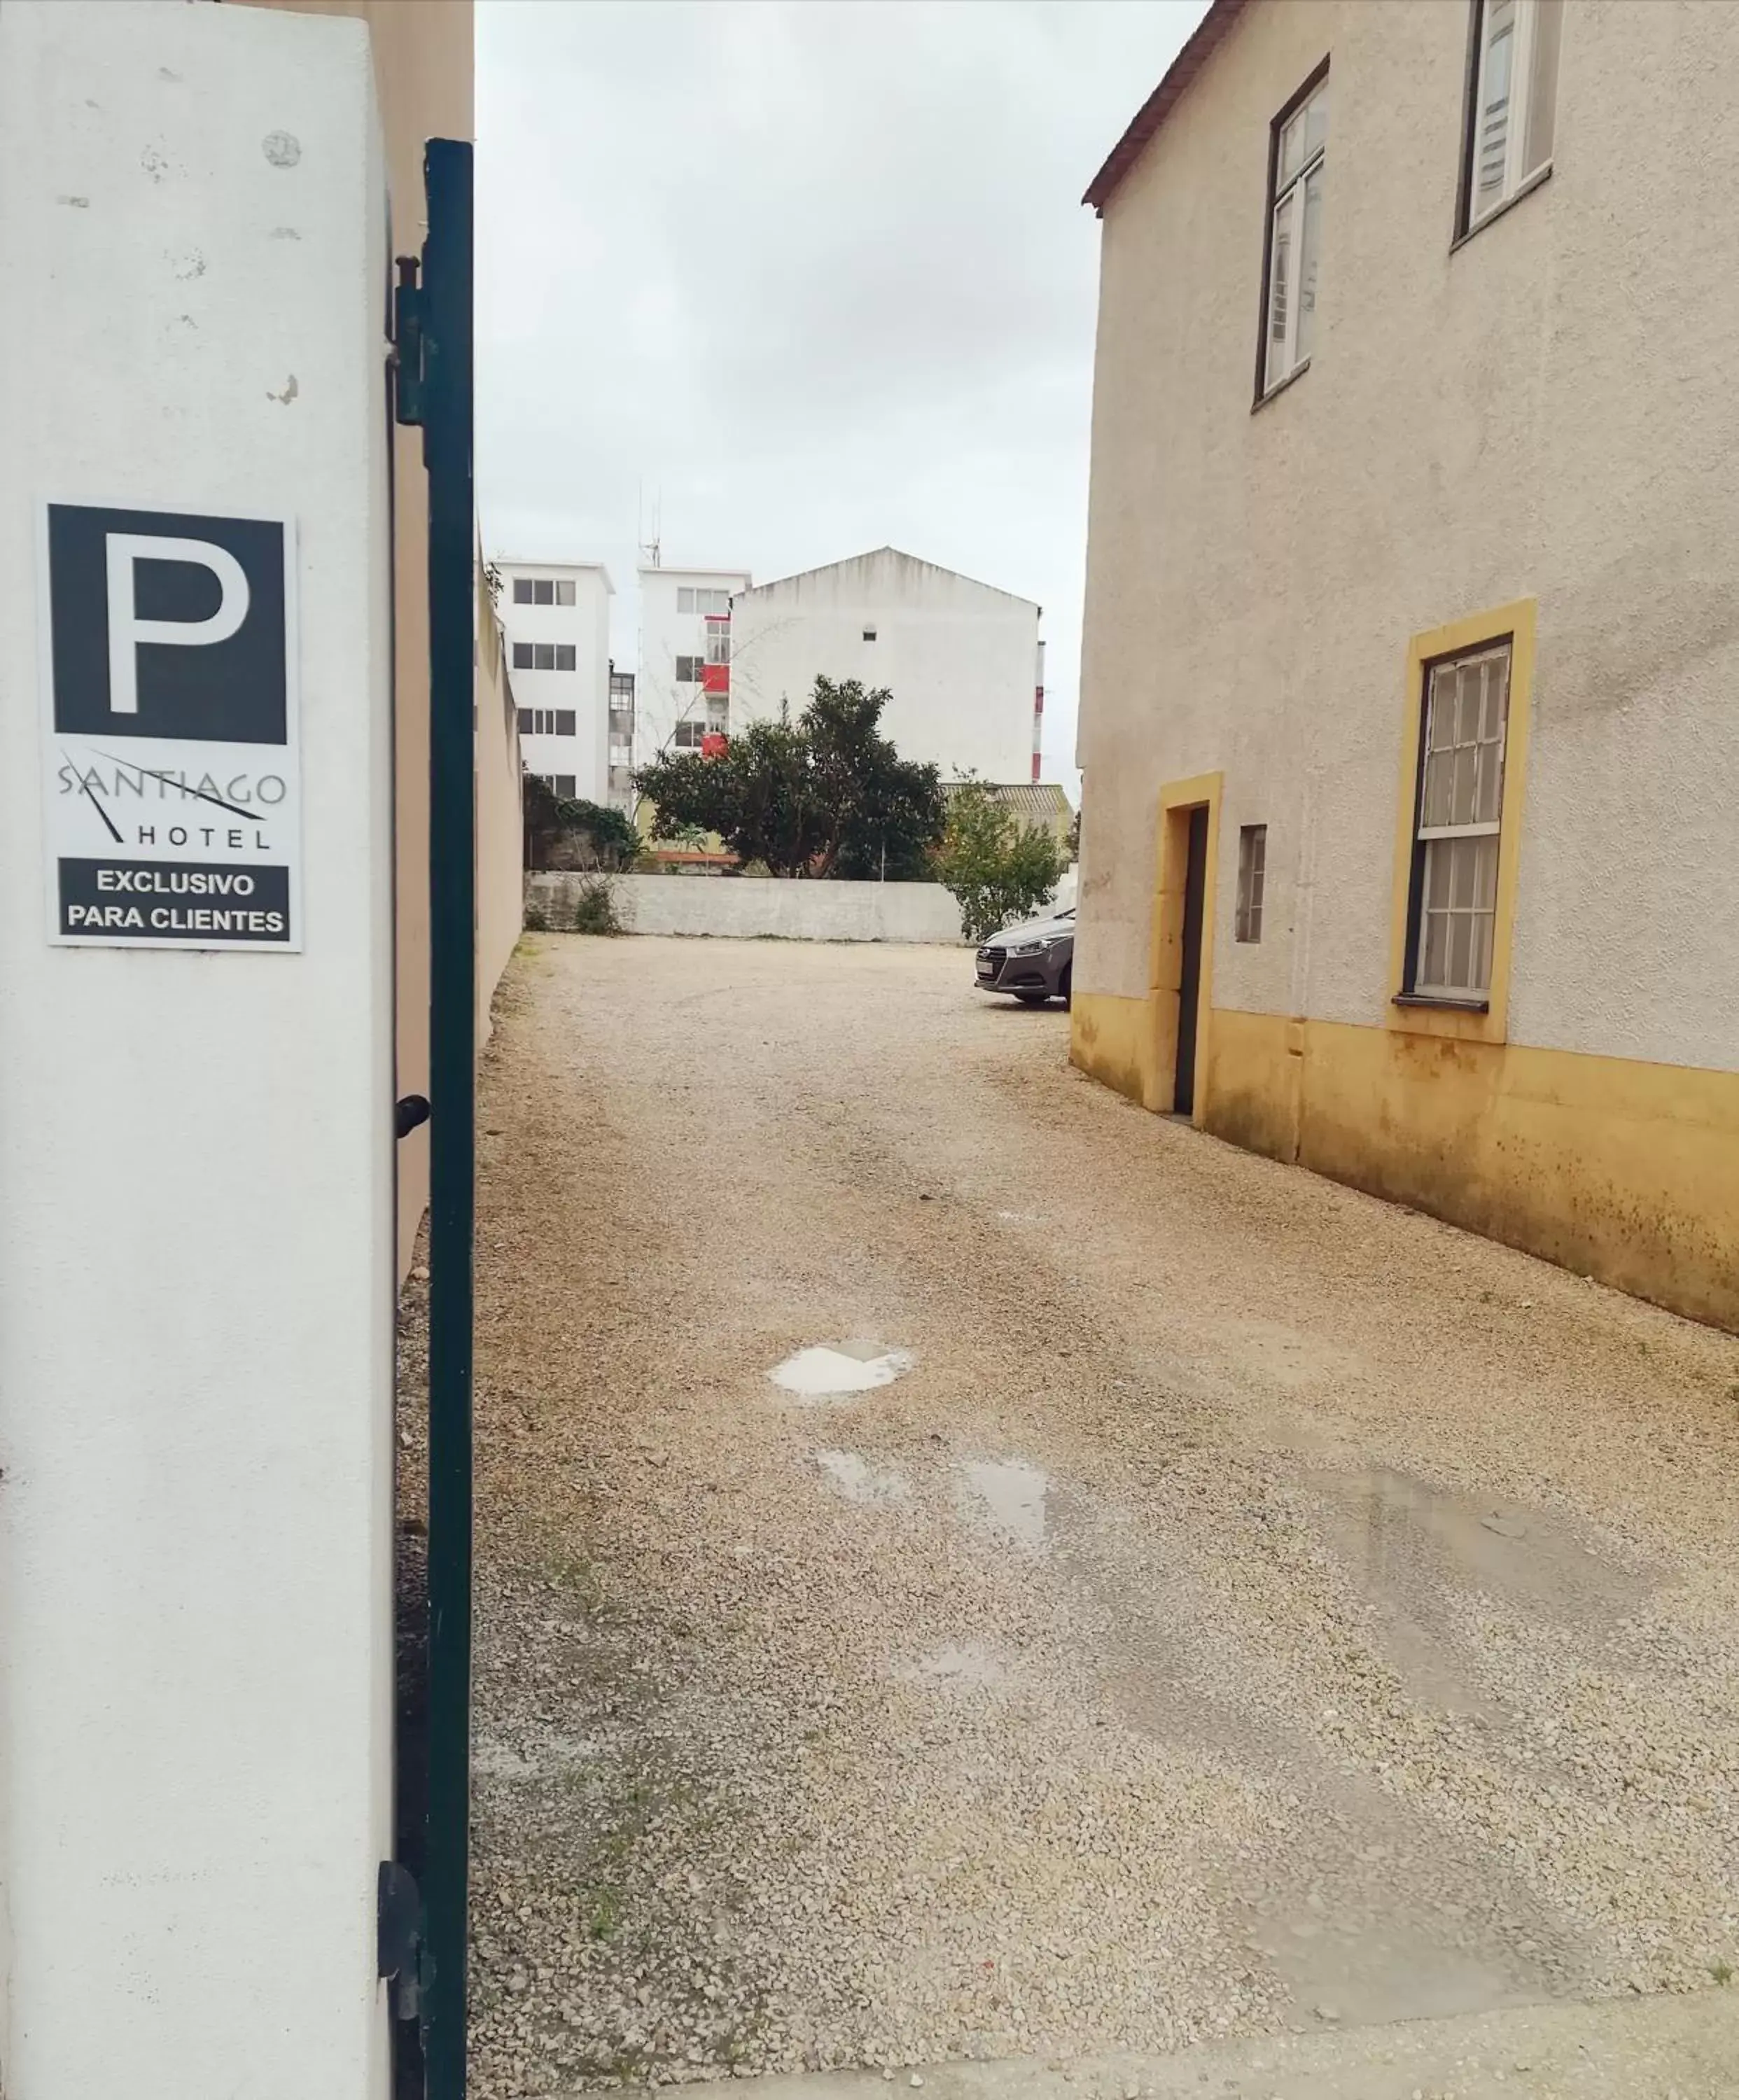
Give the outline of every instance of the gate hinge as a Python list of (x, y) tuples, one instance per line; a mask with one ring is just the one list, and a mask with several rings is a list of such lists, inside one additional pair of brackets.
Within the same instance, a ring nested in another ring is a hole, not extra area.
[(406, 1868), (394, 1861), (382, 1861), (377, 1873), (377, 1974), (389, 1982), (392, 2017), (406, 2020), (418, 2017), (432, 1977), (432, 1965), (426, 1946), (422, 1903), (416, 1880)]
[(398, 423), (420, 426), (424, 422), (424, 332), (426, 293), (419, 285), (420, 259), (413, 255), (401, 255), (395, 259), (399, 278), (394, 291), (394, 348), (391, 361), (395, 373), (395, 413)]

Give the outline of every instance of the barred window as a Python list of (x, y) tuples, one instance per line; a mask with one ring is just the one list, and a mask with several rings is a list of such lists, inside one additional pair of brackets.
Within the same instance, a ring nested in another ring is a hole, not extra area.
[(1265, 825), (1247, 825), (1240, 827), (1237, 889), (1234, 916), (1234, 939), (1240, 942), (1258, 942), (1261, 941), (1265, 871)]

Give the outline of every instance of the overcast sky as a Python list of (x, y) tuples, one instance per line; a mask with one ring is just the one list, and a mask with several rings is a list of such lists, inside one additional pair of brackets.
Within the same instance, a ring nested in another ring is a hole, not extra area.
[(1088, 179), (1203, 11), (1206, 0), (481, 0), (479, 8), (479, 496), (490, 552), (607, 562), (616, 587), (612, 653), (628, 665), (637, 657), (636, 540), (658, 521), (666, 565), (740, 565), (761, 581), (889, 544), (1041, 602), (1048, 655), (1045, 772), (1072, 784), (1098, 224), (1079, 199)]

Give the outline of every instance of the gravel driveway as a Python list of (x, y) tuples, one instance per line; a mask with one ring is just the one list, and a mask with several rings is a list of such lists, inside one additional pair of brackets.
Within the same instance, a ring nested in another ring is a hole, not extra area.
[(1166, 2049), (1214, 2036), (1451, 2014), (1556, 1998), (1708, 1988), (1739, 1967), (1738, 1343), (1493, 1245), (1144, 1114), (1066, 1066), (1066, 1016), (983, 1000), (963, 951), (541, 937), (512, 967), (485, 1065), (480, 1136), (474, 2089), (482, 2100), (598, 2084), (951, 2058)]

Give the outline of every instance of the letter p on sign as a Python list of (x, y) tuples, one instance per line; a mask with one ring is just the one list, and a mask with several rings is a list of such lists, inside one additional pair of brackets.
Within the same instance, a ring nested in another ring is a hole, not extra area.
[(292, 530), (285, 520), (117, 509), (50, 502), (45, 509), (54, 730), (93, 737), (163, 739), (213, 743), (285, 745), (288, 739), (293, 628), (290, 622)]
[[(240, 562), (226, 549), (213, 542), (183, 537), (111, 532), (106, 535), (106, 585), (108, 647), (108, 708), (113, 713), (138, 714), (138, 647), (141, 642), (183, 646), (214, 646), (239, 633), (251, 602), (248, 580)], [(218, 580), (220, 598), (216, 610), (201, 620), (148, 619), (139, 616), (135, 563), (146, 560), (187, 564), (207, 569)]]

